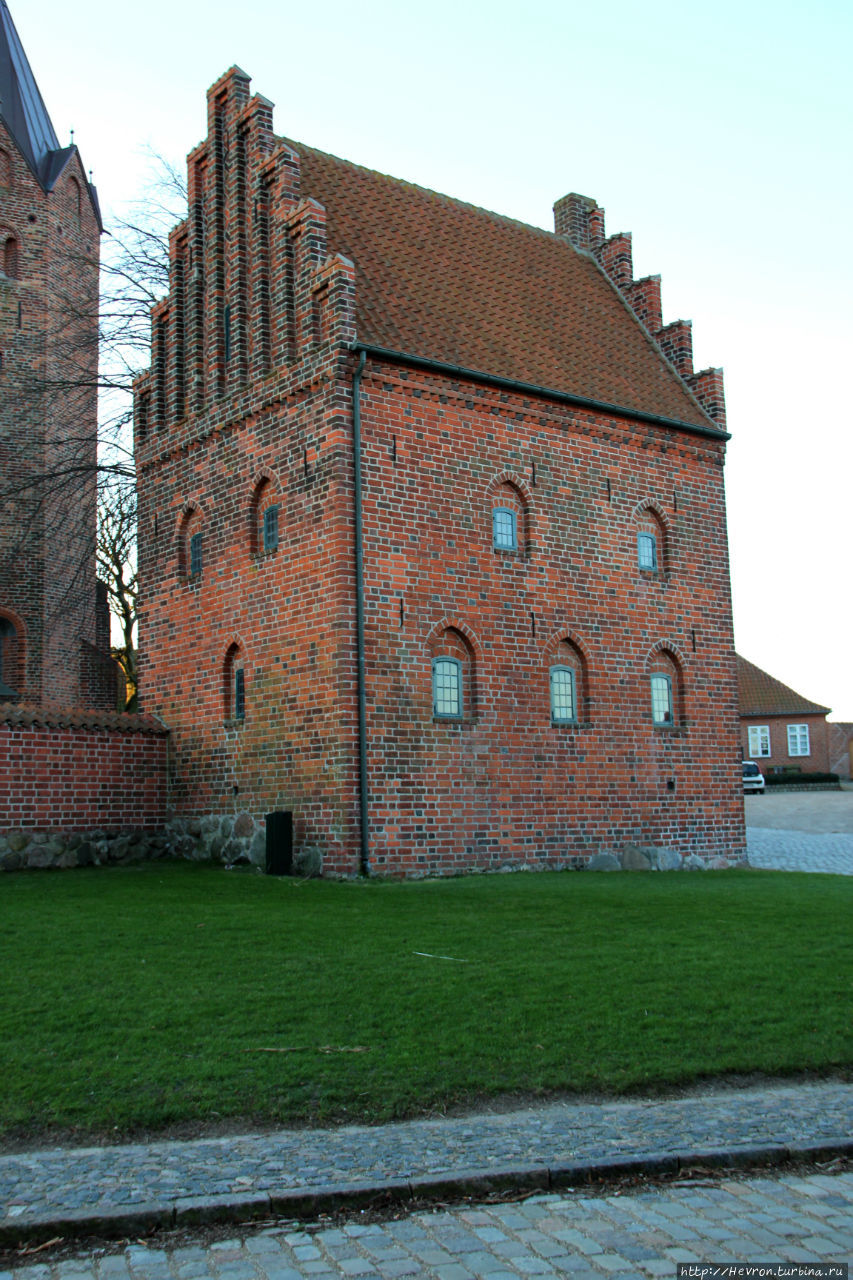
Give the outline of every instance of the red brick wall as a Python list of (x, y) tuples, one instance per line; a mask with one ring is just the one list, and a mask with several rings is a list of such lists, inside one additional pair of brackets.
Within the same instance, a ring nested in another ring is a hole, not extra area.
[[(720, 441), (370, 361), (363, 380), (364, 546), (368, 767), (373, 870), (397, 875), (516, 864), (564, 866), (635, 841), (707, 856), (740, 854), (745, 842)], [(209, 92), (210, 137), (190, 155), (189, 218), (172, 236), (173, 288), (155, 311), (152, 369), (137, 385), (136, 439), (140, 505), (140, 684), (143, 702), (173, 730), (170, 802), (178, 816), (293, 810), (297, 847), (321, 846), (326, 872), (349, 875), (358, 869), (358, 769), (352, 422), (355, 272), (346, 259), (328, 257), (323, 207), (298, 197), (298, 157), (272, 137), (268, 102), (249, 98), (246, 78), (232, 71)], [(466, 714), (458, 724), (432, 719), (431, 659), (456, 655), (469, 675)], [(581, 699), (578, 725), (550, 725), (548, 671), (556, 654), (575, 668)], [(512, 554), (492, 550), (493, 502), (518, 510), (522, 547)], [(652, 725), (650, 677), (657, 670), (670, 674), (676, 703), (673, 727)], [(267, 555), (259, 546), (258, 515), (273, 501), (279, 505), (279, 547)], [(655, 574), (637, 569), (637, 530), (656, 531), (661, 566)], [(237, 719), (230, 690), (236, 669), (245, 673), (246, 717)], [(203, 571), (190, 574), (189, 538), (202, 534)], [(246, 218), (248, 191), (261, 192), (268, 215)], [(188, 254), (197, 267), (187, 285)]]
[(19, 830), (69, 832), (99, 830), (155, 829), (163, 826), (165, 818), (167, 738), (161, 729), (119, 729), (98, 721), (97, 716), (85, 717), (93, 727), (81, 727), (81, 716), (58, 717), (55, 723), (41, 723), (23, 709), (10, 712), (0, 723), (0, 835)]
[[(0, 122), (0, 343), (3, 362), (0, 402), (0, 613), (19, 619), (19, 649), (23, 659), (18, 697), (26, 701), (64, 705), (85, 701), (92, 688), (84, 645), (96, 646), (95, 549), (96, 376), (98, 331), (97, 313), (99, 229), (79, 155), (72, 155), (52, 190), (46, 193), (33, 176), (4, 125)], [(3, 272), (2, 246), (11, 238), (16, 246), (14, 273)], [(108, 684), (100, 681), (95, 690), (98, 706), (115, 707)]]
[[(684, 853), (723, 854), (743, 845), (721, 444), (414, 373), (370, 365), (363, 396), (369, 760), (376, 869), (412, 872), (525, 861), (562, 863), (631, 841), (676, 846)], [(468, 637), (475, 658), (476, 708), (460, 724), (432, 719), (429, 639), (448, 624)], [(568, 638), (582, 659), (585, 694), (577, 726), (550, 724), (548, 676), (556, 645)], [(510, 477), (525, 500), (530, 545), (516, 554), (492, 550), (491, 513), (495, 482)], [(673, 730), (651, 724), (649, 675), (662, 648), (673, 656), (680, 701)], [(665, 562), (657, 576), (638, 571), (636, 533), (649, 504), (654, 504)]]
[[(741, 742), (744, 759), (754, 759), (765, 774), (774, 767), (796, 768), (804, 772), (829, 772), (831, 768), (829, 741), (829, 729), (825, 716), (792, 713), (785, 716), (759, 716), (744, 717), (741, 722)], [(810, 755), (806, 756), (789, 756), (787, 730), (788, 724), (806, 724), (809, 728)], [(749, 726), (765, 726), (769, 728), (771, 755), (767, 756), (749, 756)]]

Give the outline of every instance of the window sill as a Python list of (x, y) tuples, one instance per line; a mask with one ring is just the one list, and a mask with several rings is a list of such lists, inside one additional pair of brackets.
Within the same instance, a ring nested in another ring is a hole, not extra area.
[(225, 719), (223, 723), (226, 730), (233, 730), (242, 729), (245, 725), (246, 722), (245, 717), (234, 717)]

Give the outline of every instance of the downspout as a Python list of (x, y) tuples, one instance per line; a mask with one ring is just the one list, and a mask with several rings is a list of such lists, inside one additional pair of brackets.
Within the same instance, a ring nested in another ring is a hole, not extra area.
[(360, 872), (364, 876), (369, 875), (369, 844), (365, 655), (363, 548), (362, 478), (361, 459), (361, 380), (367, 353), (361, 349), (353, 380), (354, 509), (355, 531), (357, 677), (359, 759)]

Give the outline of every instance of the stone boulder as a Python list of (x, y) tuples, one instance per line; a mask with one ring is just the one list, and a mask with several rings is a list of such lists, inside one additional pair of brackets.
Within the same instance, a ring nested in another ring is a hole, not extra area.
[(619, 860), (613, 853), (603, 852), (595, 855), (591, 858), (587, 864), (586, 869), (590, 871), (618, 871), (621, 869)]

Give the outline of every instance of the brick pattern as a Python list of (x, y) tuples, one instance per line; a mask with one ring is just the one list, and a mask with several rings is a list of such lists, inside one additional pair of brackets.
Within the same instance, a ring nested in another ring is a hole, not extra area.
[(140, 724), (141, 717), (125, 717), (137, 724), (129, 728), (117, 717), (83, 716), (76, 712), (57, 711), (48, 716), (36, 709), (20, 708), (0, 719), (0, 835), (22, 830), (62, 832), (161, 828), (165, 818), (166, 764), (166, 732), (155, 722)]
[(98, 649), (95, 585), (95, 500), (97, 313), (99, 224), (79, 155), (73, 148), (52, 190), (42, 189), (0, 118), (0, 349), (3, 385), (0, 412), (0, 612), (15, 628), (16, 693), (23, 699), (69, 703), (92, 700), (99, 706), (115, 706), (115, 685), (91, 661), (90, 649)]
[[(776, 767), (793, 768), (806, 772), (830, 772), (832, 765), (830, 746), (830, 728), (824, 715), (806, 714), (793, 711), (781, 716), (777, 716), (760, 713), (741, 717), (741, 738), (744, 759), (754, 759), (765, 774)], [(787, 727), (791, 724), (807, 725), (809, 733), (809, 755), (789, 756)], [(749, 727), (757, 725), (765, 726), (769, 729), (770, 756), (750, 756), (749, 751)]]
[(714, 368), (693, 372), (691, 322), (679, 320), (664, 326), (662, 322), (660, 276), (652, 276), (634, 280), (631, 234), (619, 233), (606, 237), (604, 210), (591, 198), (571, 193), (554, 204), (555, 234), (565, 237), (577, 248), (591, 253), (663, 354), (685, 382), (710, 419), (723, 429), (727, 423), (722, 369)]
[[(744, 839), (722, 471), (724, 442), (564, 406), (370, 358), (362, 386), (368, 762), (373, 871), (397, 876), (514, 865), (569, 866), (630, 842), (670, 846), (705, 857), (740, 854)], [(141, 678), (145, 701), (173, 730), (171, 803), (180, 817), (244, 808), (258, 818), (276, 808), (294, 811), (296, 847), (320, 846), (327, 874), (358, 871), (358, 837), (351, 343), (368, 310), (370, 255), (354, 264), (334, 252), (358, 211), (305, 195), (304, 174), (343, 165), (273, 138), (266, 100), (249, 98), (245, 75), (234, 68), (210, 90), (210, 136), (190, 155), (190, 217), (175, 233), (172, 293), (155, 311), (152, 368), (137, 385), (136, 436), (140, 492)], [(431, 660), (441, 654), (459, 659), (468, 688), (461, 721), (433, 720)], [(583, 706), (578, 725), (551, 725), (548, 666), (561, 651), (576, 664)], [(671, 729), (653, 727), (649, 677), (661, 668), (673, 673), (677, 715)], [(193, 581), (180, 569), (187, 511), (203, 521), (204, 567)], [(514, 552), (493, 549), (492, 512), (495, 503), (517, 510), (520, 541)], [(260, 555), (256, 525), (270, 486), (279, 505), (279, 547)], [(661, 535), (661, 565), (655, 574), (637, 569), (637, 530), (646, 520)], [(605, 313), (626, 317), (654, 371), (667, 368), (609, 285)], [(409, 199), (420, 217), (427, 192), (381, 179), (403, 222)], [(227, 701), (236, 653), (245, 672), (246, 718), (236, 721)], [(445, 200), (451, 228), (483, 213)], [(666, 374), (697, 421), (708, 421), (672, 371)], [(192, 288), (178, 263), (184, 236), (194, 265)], [(241, 225), (249, 198), (265, 213), (249, 227)], [(536, 245), (555, 238), (521, 228)], [(358, 170), (357, 190), (373, 190)]]

